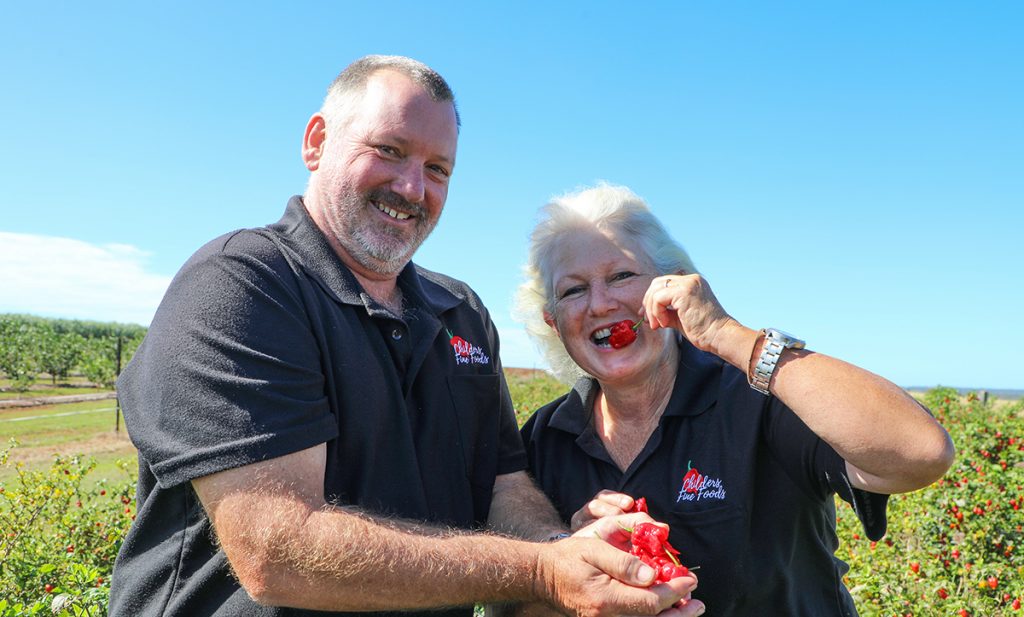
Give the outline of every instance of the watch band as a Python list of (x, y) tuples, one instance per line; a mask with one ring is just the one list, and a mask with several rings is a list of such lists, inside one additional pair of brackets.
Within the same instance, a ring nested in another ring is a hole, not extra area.
[(783, 351), (788, 348), (801, 349), (805, 347), (805, 342), (786, 333), (772, 328), (761, 330), (764, 335), (765, 339), (759, 358), (748, 377), (748, 382), (751, 387), (763, 394), (768, 395), (770, 381)]

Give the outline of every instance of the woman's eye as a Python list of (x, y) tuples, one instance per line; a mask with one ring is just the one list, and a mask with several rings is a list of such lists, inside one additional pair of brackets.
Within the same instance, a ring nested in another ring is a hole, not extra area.
[(575, 286), (566, 289), (560, 294), (560, 299), (564, 299), (582, 293), (584, 287), (580, 286)]
[(390, 156), (398, 156), (398, 150), (392, 146), (388, 145), (379, 145), (375, 148), (383, 154)]
[(621, 272), (615, 274), (612, 278), (613, 281), (621, 281), (629, 279), (634, 277), (638, 275), (635, 272), (625, 271)]

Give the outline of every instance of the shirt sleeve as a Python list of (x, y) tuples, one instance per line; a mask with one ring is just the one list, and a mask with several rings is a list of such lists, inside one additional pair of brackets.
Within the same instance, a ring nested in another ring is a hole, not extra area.
[(338, 430), (326, 400), (318, 347), (305, 311), (295, 274), (270, 240), (250, 231), (212, 241), (189, 260), (172, 282), (142, 345), (117, 384), (131, 438), (161, 486), (168, 487), (219, 471), (299, 451), (334, 438)]
[(851, 504), (869, 540), (877, 540), (884, 536), (887, 525), (886, 511), (889, 496), (861, 490), (853, 487), (848, 476), (845, 460), (827, 443), (819, 437), (791, 410), (774, 397), (767, 397), (763, 422), (764, 437), (774, 455), (792, 479), (810, 496), (823, 501), (835, 494), (845, 501)]

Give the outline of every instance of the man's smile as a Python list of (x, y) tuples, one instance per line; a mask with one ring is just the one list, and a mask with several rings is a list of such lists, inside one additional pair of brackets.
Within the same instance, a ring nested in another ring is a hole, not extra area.
[(391, 217), (400, 220), (405, 220), (411, 218), (412, 215), (392, 209), (376, 201), (371, 201), (371, 204), (379, 211), (386, 214)]

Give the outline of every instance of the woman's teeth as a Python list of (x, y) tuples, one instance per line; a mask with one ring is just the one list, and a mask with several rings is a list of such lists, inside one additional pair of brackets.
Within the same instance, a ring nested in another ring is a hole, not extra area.
[(597, 331), (592, 334), (592, 341), (597, 345), (603, 347), (610, 347), (609, 338), (611, 334), (610, 328), (604, 328)]

